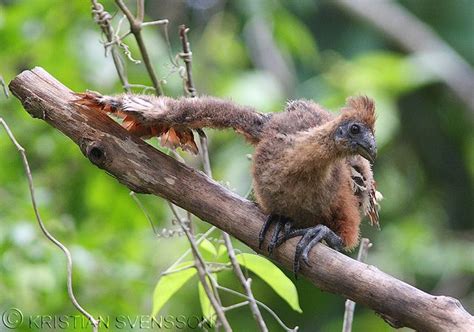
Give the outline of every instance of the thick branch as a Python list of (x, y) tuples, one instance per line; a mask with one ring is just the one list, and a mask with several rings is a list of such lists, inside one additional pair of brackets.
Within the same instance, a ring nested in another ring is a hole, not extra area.
[[(198, 171), (180, 163), (160, 152), (139, 138), (132, 136), (118, 124), (104, 114), (87, 109), (75, 107), (70, 103), (74, 96), (71, 91), (42, 69), (37, 68), (20, 73), (10, 84), (11, 91), (20, 100), (27, 111), (35, 118), (41, 118), (71, 138), (90, 161), (107, 172), (135, 192), (158, 195), (167, 199), (234, 236), (259, 253), (268, 254), (258, 249), (258, 234), (265, 217), (255, 204), (238, 196)], [(394, 325), (411, 327), (417, 330), (444, 331), (470, 331), (474, 325), (474, 319), (455, 299), (443, 296), (432, 296), (390, 276), (369, 265), (358, 262), (323, 245), (317, 245), (312, 252), (310, 260), (315, 263), (310, 267), (303, 264), (301, 273), (323, 290), (341, 295), (373, 309)], [(287, 242), (274, 251), (274, 259), (282, 265), (291, 269), (297, 238)]]

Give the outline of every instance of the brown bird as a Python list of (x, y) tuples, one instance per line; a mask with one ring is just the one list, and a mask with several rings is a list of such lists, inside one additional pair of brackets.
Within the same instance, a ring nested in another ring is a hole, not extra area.
[(275, 225), (268, 247), (269, 252), (289, 238), (302, 236), (296, 247), (293, 272), (298, 273), (301, 258), (309, 266), (308, 254), (315, 245), (323, 240), (331, 247), (337, 250), (354, 248), (359, 243), (359, 227), (362, 215), (367, 215), (372, 225), (379, 225), (378, 202), (381, 196), (376, 190), (371, 166), (376, 156), (376, 145), (374, 136), (375, 108), (373, 101), (363, 96), (349, 98), (346, 105), (336, 117), (312, 101), (300, 100), (289, 102), (284, 113), (262, 114), (249, 107), (240, 106), (230, 101), (209, 97), (175, 99), (166, 97), (126, 94), (115, 96), (103, 96), (94, 92), (78, 94), (75, 103), (116, 115), (123, 120), (122, 125), (132, 133), (145, 138), (159, 136), (163, 145), (174, 148), (178, 146), (197, 154), (197, 147), (193, 138), (192, 129), (207, 127), (222, 129), (231, 128), (244, 135), (247, 140), (256, 146), (253, 161), (253, 183), (257, 204), (269, 215), (259, 235), (260, 248), (271, 224)]

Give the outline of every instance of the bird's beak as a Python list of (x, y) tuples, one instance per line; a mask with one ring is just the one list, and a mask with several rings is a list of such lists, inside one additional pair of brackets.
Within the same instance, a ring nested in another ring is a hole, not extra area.
[(357, 153), (366, 159), (372, 164), (374, 163), (377, 153), (377, 149), (374, 136), (371, 133), (366, 135), (365, 136), (361, 141), (357, 143)]

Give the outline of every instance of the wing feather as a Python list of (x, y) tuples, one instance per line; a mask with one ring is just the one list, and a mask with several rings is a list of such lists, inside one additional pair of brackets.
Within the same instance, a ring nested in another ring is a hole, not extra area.
[(194, 154), (198, 154), (198, 148), (194, 140), (194, 136), (193, 131), (189, 128), (183, 127), (181, 128), (165, 125), (159, 122), (159, 110), (166, 107), (165, 99), (148, 96), (130, 95), (126, 94), (117, 96), (104, 96), (96, 92), (90, 91), (83, 93), (77, 93), (74, 103), (98, 111), (110, 114), (121, 120), (121, 125), (129, 132), (142, 138), (147, 139), (154, 137), (158, 137), (162, 146), (174, 149), (179, 147)]
[(358, 157), (354, 157), (347, 160), (351, 171), (351, 185), (354, 195), (358, 197), (360, 210), (363, 215), (368, 217), (371, 225), (380, 229), (379, 218), (379, 212), (380, 207), (379, 202), (383, 197), (381, 193), (376, 190), (376, 184), (373, 178), (372, 171), (369, 163), (362, 158)]

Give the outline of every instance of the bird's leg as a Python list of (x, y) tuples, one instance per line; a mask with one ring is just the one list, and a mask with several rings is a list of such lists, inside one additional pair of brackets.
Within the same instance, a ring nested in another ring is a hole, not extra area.
[(280, 215), (279, 217), (278, 215), (278, 220), (270, 242), (268, 248), (269, 254), (271, 255), (274, 249), (277, 245), (279, 238), (279, 236), (283, 227), (284, 236), (288, 235), (291, 230), (292, 221), (290, 218)]
[(283, 219), (281, 215), (277, 215), (275, 218), (275, 228), (274, 228), (272, 236), (268, 246), (268, 249), (269, 255), (272, 255), (273, 249), (274, 249), (278, 239), (280, 233), (283, 226), (284, 221), (281, 219)]
[[(309, 243), (305, 245), (302, 254), (301, 252), (301, 257), (307, 266), (312, 266), (309, 262), (308, 254), (313, 247), (322, 240), (326, 242), (328, 246), (338, 251), (342, 251), (343, 247), (342, 239), (330, 229), (326, 228), (326, 230), (320, 230), (318, 235), (313, 238)], [(322, 226), (325, 227), (327, 226)]]
[(292, 229), (290, 224), (289, 230), (285, 228), (285, 232), (282, 237), (279, 238), (276, 244), (276, 247), (278, 247), (285, 242), (293, 237), (302, 236), (305, 234), (308, 229), (309, 228), (296, 229)]
[(342, 250), (343, 243), (341, 238), (325, 225), (320, 224), (313, 227), (302, 229), (291, 230), (277, 241), (276, 246), (280, 245), (288, 239), (298, 236), (302, 236), (296, 247), (295, 254), (293, 269), (296, 276), (300, 268), (300, 259), (303, 259), (304, 263), (310, 267), (308, 255), (310, 251), (315, 245), (323, 240), (327, 243), (328, 246), (338, 251)]
[[(284, 234), (283, 234), (282, 238), (284, 238), (288, 236), (292, 230), (292, 223), (290, 221), (292, 220), (288, 220), (285, 224), (284, 230)], [(276, 246), (278, 246), (279, 245), (277, 240), (277, 242)]]
[(275, 223), (275, 228), (273, 231), (272, 237), (268, 246), (268, 250), (270, 255), (271, 255), (278, 242), (278, 238), (283, 227), (284, 229), (284, 236), (290, 232), (291, 228), (291, 220), (287, 217), (275, 214), (270, 214), (260, 232), (259, 237), (259, 248), (261, 249), (265, 236), (271, 224)]
[(261, 249), (265, 238), (265, 236), (270, 226), (274, 221), (277, 215), (271, 214), (269, 215), (268, 215), (266, 220), (264, 224), (259, 233), (259, 249)]

